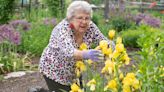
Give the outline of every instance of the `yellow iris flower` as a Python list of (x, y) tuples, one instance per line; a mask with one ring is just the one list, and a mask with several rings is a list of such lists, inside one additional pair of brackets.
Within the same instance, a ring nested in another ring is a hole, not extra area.
[(128, 65), (130, 61), (130, 58), (129, 58), (127, 53), (125, 53), (122, 58), (122, 61), (125, 62), (126, 65)]
[(116, 42), (116, 44), (121, 44), (122, 42), (122, 38), (121, 37), (117, 37)]
[(119, 53), (119, 52), (115, 50), (112, 55), (112, 58), (116, 59), (121, 53)]
[(76, 75), (78, 77), (80, 77), (81, 73), (82, 72), (78, 69), (75, 69)]
[(131, 87), (127, 85), (123, 85), (123, 92), (131, 92), (130, 88)]
[(83, 92), (77, 84), (73, 83), (71, 86), (71, 91), (69, 92)]
[(80, 74), (85, 71), (86, 71), (86, 67), (84, 63), (81, 61), (77, 61), (75, 66), (76, 66), (75, 72), (76, 72), (77, 77), (80, 77)]
[(124, 77), (123, 73), (122, 72), (119, 76), (119, 78), (121, 81)]
[(90, 59), (85, 61), (90, 65), (94, 62)]
[(105, 86), (104, 91), (108, 91), (106, 90), (111, 89), (116, 92), (117, 90), (117, 84), (116, 80), (112, 80), (108, 82), (107, 86)]
[(116, 44), (116, 51), (121, 52), (125, 51), (124, 50), (124, 45), (122, 44)]
[(94, 49), (96, 50), (100, 50), (101, 49), (100, 46), (98, 46)]
[(135, 77), (135, 74), (133, 73), (128, 73), (125, 78), (124, 78), (122, 82), (123, 82), (123, 84), (125, 87), (130, 86), (134, 88), (134, 90), (141, 88), (140, 87), (139, 79), (138, 81)]
[(81, 44), (79, 49), (82, 50), (87, 50), (87, 45), (84, 43)]
[(79, 71), (86, 71), (86, 67), (85, 64), (81, 61), (77, 61), (75, 66), (77, 66), (75, 67), (81, 70)]
[(112, 54), (112, 49), (110, 48), (102, 48), (102, 53), (105, 55), (110, 56), (108, 55)]
[(103, 70), (102, 68), (101, 73), (107, 73), (111, 74), (113, 71), (115, 66), (114, 62), (110, 61), (112, 60), (107, 60), (105, 63), (105, 67), (103, 67)]
[(89, 86), (91, 91), (95, 91), (96, 83), (95, 79), (90, 80), (87, 84), (87, 86)]
[(103, 40), (99, 42), (99, 45), (101, 49), (103, 48), (107, 48), (108, 46), (108, 42), (105, 40)]
[(109, 30), (108, 34), (109, 38), (109, 39), (113, 40), (113, 39), (115, 35), (115, 30)]
[(135, 79), (133, 81), (132, 87), (133, 85), (134, 89), (139, 89), (140, 85), (139, 80)]

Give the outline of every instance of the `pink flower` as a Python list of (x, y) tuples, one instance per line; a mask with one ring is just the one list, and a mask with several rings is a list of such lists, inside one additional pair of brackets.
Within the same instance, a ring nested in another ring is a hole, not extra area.
[(150, 4), (149, 7), (150, 8), (152, 8), (156, 6), (157, 4), (158, 3), (154, 2)]

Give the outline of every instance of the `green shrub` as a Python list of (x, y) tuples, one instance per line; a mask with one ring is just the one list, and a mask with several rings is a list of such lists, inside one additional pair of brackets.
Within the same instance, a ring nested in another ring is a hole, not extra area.
[(110, 20), (112, 22), (110, 22), (113, 28), (114, 29), (119, 32), (127, 29), (133, 26), (133, 23), (124, 18), (120, 17), (115, 17)]
[(16, 0), (0, 0), (0, 24), (3, 24), (8, 22), (12, 16), (13, 15), (14, 7), (15, 3), (14, 5), (15, 1)]
[(136, 42), (140, 35), (144, 33), (143, 30), (129, 30), (127, 31), (122, 31), (121, 33), (121, 37), (122, 35), (124, 45), (128, 47), (136, 47), (134, 48), (139, 47), (137, 43), (138, 42)]
[(137, 29), (133, 30), (122, 31), (120, 34), (122, 35), (124, 45), (126, 46), (135, 47), (140, 47), (137, 42), (137, 39), (140, 38), (141, 35), (143, 34), (147, 34), (152, 33), (152, 34), (156, 32), (159, 32), (160, 29), (156, 28), (153, 28), (149, 26), (143, 25), (139, 26), (138, 25)]

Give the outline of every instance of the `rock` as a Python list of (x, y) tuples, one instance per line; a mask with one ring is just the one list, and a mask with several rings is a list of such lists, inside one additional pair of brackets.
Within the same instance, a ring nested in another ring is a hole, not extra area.
[(4, 79), (6, 79), (14, 77), (20, 77), (26, 74), (24, 71), (20, 71), (16, 72), (8, 73), (5, 77), (4, 75)]
[(30, 88), (29, 87), (28, 92), (50, 92), (50, 91), (39, 86), (37, 86), (35, 87)]
[(4, 65), (5, 64), (1, 64), (0, 62), (0, 67), (3, 67)]
[(28, 92), (38, 92), (36, 88), (30, 88), (29, 87)]

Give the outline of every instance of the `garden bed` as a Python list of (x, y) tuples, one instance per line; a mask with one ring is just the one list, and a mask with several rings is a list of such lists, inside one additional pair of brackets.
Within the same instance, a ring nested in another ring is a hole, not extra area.
[[(29, 72), (24, 75), (20, 77), (14, 78), (5, 79), (0, 81), (0, 92), (27, 92), (29, 88), (33, 87), (40, 86), (46, 89), (47, 89), (46, 83), (44, 79), (41, 74), (37, 71), (33, 71), (35, 72), (30, 72), (32, 73)], [(138, 49), (136, 48), (127, 48), (128, 52), (128, 53), (132, 53), (138, 51)], [(39, 58), (37, 57), (35, 58), (33, 58), (32, 61), (33, 64), (37, 64), (39, 60)]]

